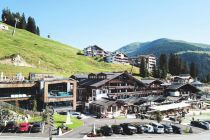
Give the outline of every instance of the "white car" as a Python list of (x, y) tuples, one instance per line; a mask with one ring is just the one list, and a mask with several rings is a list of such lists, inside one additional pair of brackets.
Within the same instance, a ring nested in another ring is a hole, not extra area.
[(155, 134), (156, 133), (160, 133), (158, 134), (164, 133), (164, 126), (158, 123), (154, 122), (150, 123), (151, 126), (153, 126)]
[(84, 118), (84, 115), (78, 112), (70, 112), (70, 114), (72, 117), (76, 117), (76, 118), (80, 119)]
[(149, 125), (150, 124), (145, 124), (144, 126), (143, 124), (144, 130), (146, 133), (154, 133), (154, 130), (153, 126)]

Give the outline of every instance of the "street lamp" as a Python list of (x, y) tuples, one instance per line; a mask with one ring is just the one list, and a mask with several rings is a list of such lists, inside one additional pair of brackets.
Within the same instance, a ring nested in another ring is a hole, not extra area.
[(21, 21), (17, 18), (15, 18), (15, 25), (13, 31), (12, 36), (14, 36), (16, 28), (17, 23)]

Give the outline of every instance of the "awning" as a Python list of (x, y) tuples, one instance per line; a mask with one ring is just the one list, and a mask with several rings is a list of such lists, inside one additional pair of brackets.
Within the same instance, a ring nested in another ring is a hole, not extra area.
[(183, 102), (179, 102), (181, 103), (176, 103), (163, 105), (155, 106), (150, 107), (151, 110), (160, 111), (165, 111), (173, 109), (177, 109), (181, 108), (179, 109), (183, 108), (191, 106), (190, 105), (190, 104)]

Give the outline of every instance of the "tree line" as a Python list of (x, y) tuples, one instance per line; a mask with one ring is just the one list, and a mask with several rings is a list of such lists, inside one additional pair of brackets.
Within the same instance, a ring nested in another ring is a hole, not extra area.
[(17, 21), (16, 27), (20, 29), (24, 29), (30, 32), (35, 34), (40, 35), (40, 30), (38, 26), (37, 26), (34, 18), (30, 16), (28, 18), (26, 22), (25, 14), (23, 13), (21, 14), (18, 12), (15, 13), (10, 11), (11, 10), (7, 8), (2, 10), (2, 16), (1, 14), (2, 22), (3, 22), (14, 27), (15, 25), (15, 21), (16, 17), (19, 21), (18, 23)]
[(172, 75), (186, 74), (190, 74), (193, 78), (196, 78), (198, 75), (198, 69), (195, 63), (193, 62), (190, 64), (189, 64), (181, 59), (178, 55), (174, 54), (170, 54), (169, 56), (165, 54), (161, 54), (158, 60), (159, 60), (157, 65), (154, 65), (152, 72), (149, 72), (147, 68), (146, 60), (143, 58), (141, 59), (140, 66), (140, 76), (143, 77), (147, 77), (152, 76), (156, 78), (161, 78), (165, 79), (166, 78), (168, 73), (169, 73)]

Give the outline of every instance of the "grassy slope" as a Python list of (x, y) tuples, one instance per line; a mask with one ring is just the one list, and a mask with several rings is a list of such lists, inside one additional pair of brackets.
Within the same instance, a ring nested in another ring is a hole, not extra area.
[[(29, 64), (33, 64), (38, 67), (36, 68), (18, 67), (0, 64), (0, 71), (2, 71), (8, 75), (13, 75), (18, 72), (21, 72), (26, 75), (30, 72), (52, 72), (61, 75), (68, 76), (75, 73), (100, 72), (103, 71), (121, 71), (126, 69), (130, 71), (131, 67), (129, 66), (109, 64), (102, 62), (96, 62), (93, 58), (82, 56), (76, 55), (78, 49), (62, 44), (58, 42), (43, 38), (28, 32), (24, 30), (17, 29), (15, 36), (10, 35), (14, 27), (9, 27), (10, 31), (0, 31), (0, 58), (10, 55), (15, 54), (20, 54)], [(137, 72), (137, 69), (134, 69), (134, 72)], [(40, 60), (40, 65), (39, 63)]]

